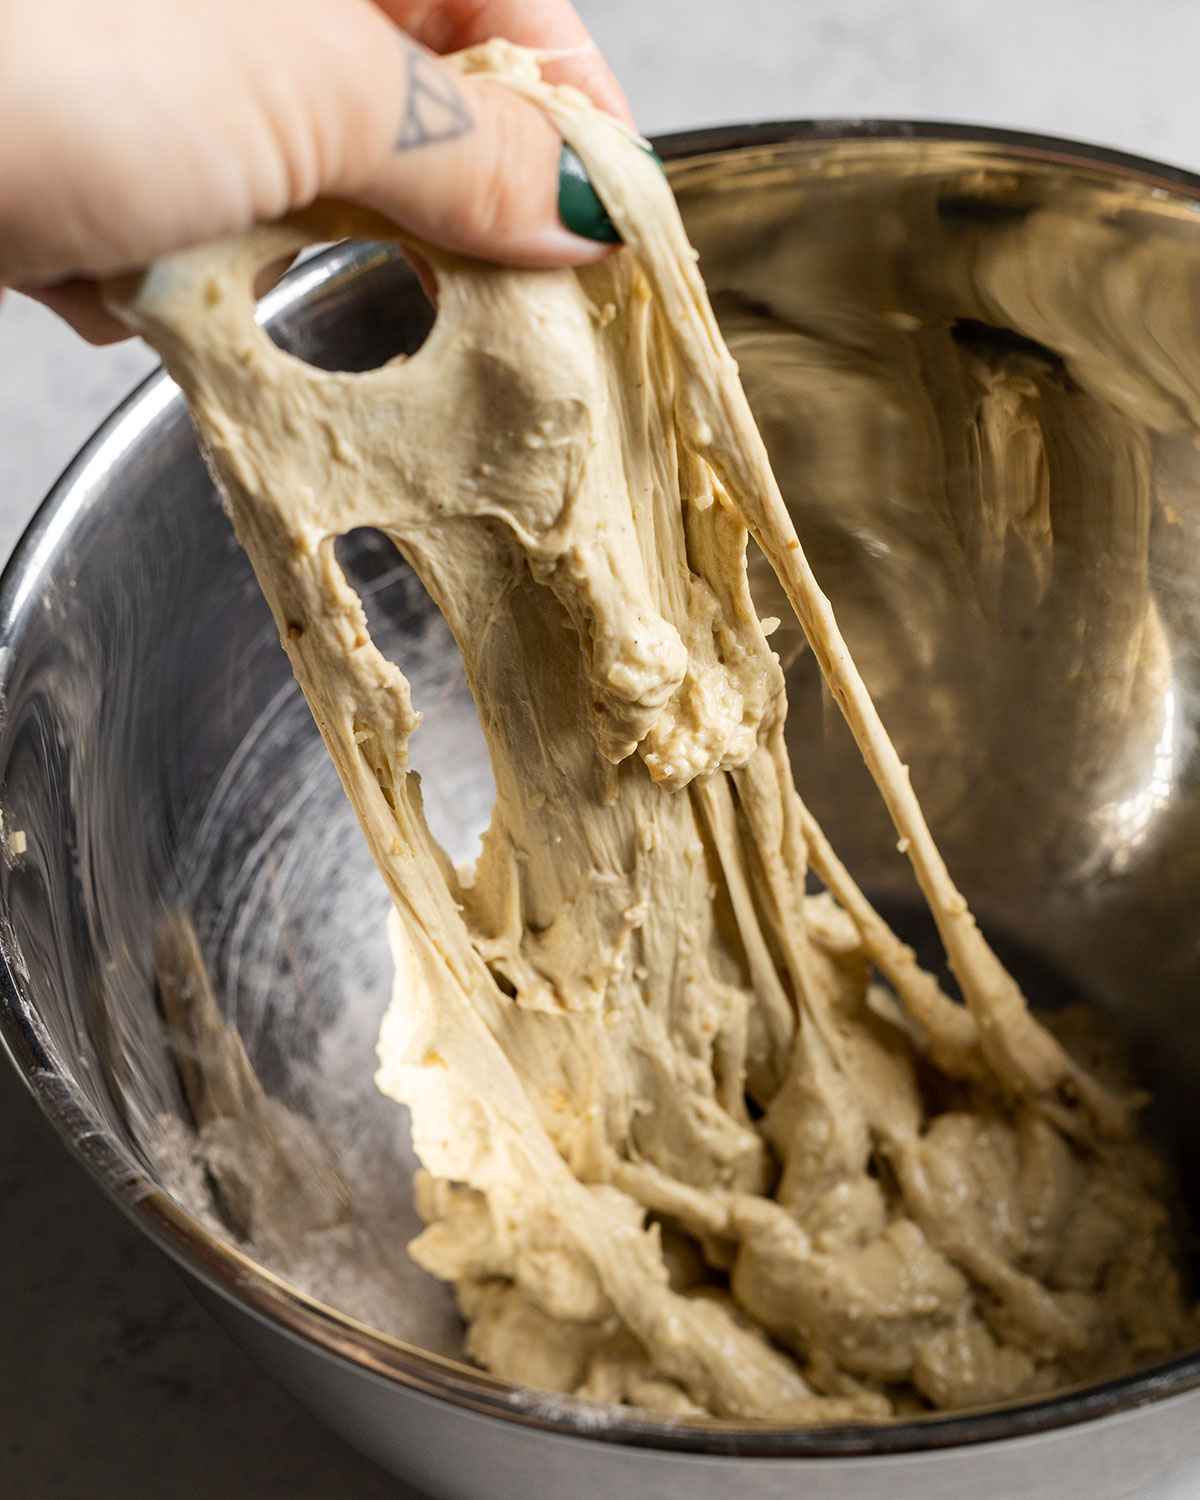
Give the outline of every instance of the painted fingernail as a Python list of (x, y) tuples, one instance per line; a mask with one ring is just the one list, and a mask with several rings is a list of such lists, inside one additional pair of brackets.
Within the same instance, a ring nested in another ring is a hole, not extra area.
[[(591, 182), (584, 164), (572, 147), (564, 142), (560, 156), (558, 207), (561, 220), (565, 227), (578, 236), (602, 243), (619, 243), (621, 238)], [(662, 166), (661, 160), (652, 149), (648, 153)]]
[(564, 142), (560, 156), (558, 206), (561, 221), (571, 232), (583, 238), (603, 243), (619, 243), (620, 236), (592, 185), (582, 161), (574, 150)]

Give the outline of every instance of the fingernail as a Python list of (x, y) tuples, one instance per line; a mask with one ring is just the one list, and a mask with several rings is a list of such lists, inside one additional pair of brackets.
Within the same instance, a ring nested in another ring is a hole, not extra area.
[(619, 243), (620, 236), (592, 185), (583, 162), (572, 148), (564, 142), (560, 153), (558, 207), (561, 221), (573, 233), (584, 238), (603, 243)]
[[(561, 222), (575, 235), (601, 243), (619, 243), (621, 238), (591, 182), (584, 164), (576, 152), (564, 142), (560, 156), (558, 206)], [(661, 168), (662, 161), (653, 150), (646, 148)]]

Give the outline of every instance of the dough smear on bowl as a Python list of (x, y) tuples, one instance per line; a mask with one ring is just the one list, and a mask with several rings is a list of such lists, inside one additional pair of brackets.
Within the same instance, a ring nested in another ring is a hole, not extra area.
[[(411, 1109), (425, 1230), (409, 1249), (421, 1265), (456, 1284), (473, 1357), (511, 1381), (675, 1415), (825, 1423), (995, 1402), (1102, 1376), (1178, 1350), (1198, 1332), (1180, 1284), (1166, 1170), (1136, 1133), (1137, 1099), (1112, 1060), (1083, 1065), (1037, 1019), (977, 928), (937, 853), (909, 783), (806, 561), (709, 303), (665, 177), (633, 138), (574, 91), (544, 85), (533, 54), (497, 42), (458, 57), (461, 69), (486, 72), (543, 106), (584, 161), (627, 246), (601, 266), (577, 272), (500, 271), (421, 246), (438, 282), (438, 323), (418, 354), (366, 374), (321, 373), (276, 349), (252, 319), (256, 272), (312, 240), (381, 227), (333, 208), (159, 262), (123, 306), (180, 383), (293, 667), (394, 899), (395, 996), (380, 1035), (378, 1087)], [(784, 745), (784, 677), (748, 592), (746, 548), (751, 537), (773, 568), (886, 802), (966, 999), (951, 1000), (865, 900), (796, 793)], [(459, 642), (492, 758), (499, 797), (476, 870), (456, 873), (428, 831), (406, 748), (420, 721), (403, 674), (374, 648), (361, 604), (337, 566), (334, 539), (360, 525), (386, 532), (423, 581)]]

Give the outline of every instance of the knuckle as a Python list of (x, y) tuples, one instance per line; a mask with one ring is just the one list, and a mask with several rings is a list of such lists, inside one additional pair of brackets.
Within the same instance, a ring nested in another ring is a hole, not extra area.
[(533, 195), (530, 182), (529, 139), (516, 110), (505, 100), (502, 108), (490, 110), (470, 136), (471, 171), (460, 176), (458, 195), (462, 230), (479, 249), (501, 251), (520, 238), (527, 225)]

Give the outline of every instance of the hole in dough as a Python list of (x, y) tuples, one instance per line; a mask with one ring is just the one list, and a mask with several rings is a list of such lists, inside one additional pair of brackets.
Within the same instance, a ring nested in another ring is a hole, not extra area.
[[(308, 305), (301, 320), (282, 313), (264, 331), (276, 345), (303, 362), (328, 372), (362, 373), (415, 354), (427, 340), (438, 316), (430, 294), (437, 294), (433, 270), (425, 265), (416, 270), (394, 244), (379, 242), (359, 247), (370, 270), (368, 298), (361, 295), (364, 283), (360, 277), (333, 278), (314, 304)], [(311, 252), (305, 251), (293, 262), (274, 262), (259, 273), (254, 292), (260, 298), (288, 267), (302, 264)], [(424, 294), (413, 295), (416, 284)]]
[(372, 641), (384, 655), (398, 664), (412, 685), (414, 703), (424, 717), (411, 742), (412, 766), (421, 774), (424, 809), (431, 830), (455, 866), (472, 865), (479, 854), (480, 839), (490, 822), (495, 796), (490, 760), (457, 645), (421, 582), (388, 536), (375, 528), (357, 528), (333, 540), (336, 559), (347, 581), (361, 599)]
[(301, 258), (293, 254), (284, 256), (261, 267), (255, 277), (253, 285), (253, 294), (256, 300), (260, 300), (279, 283), (290, 268)]

